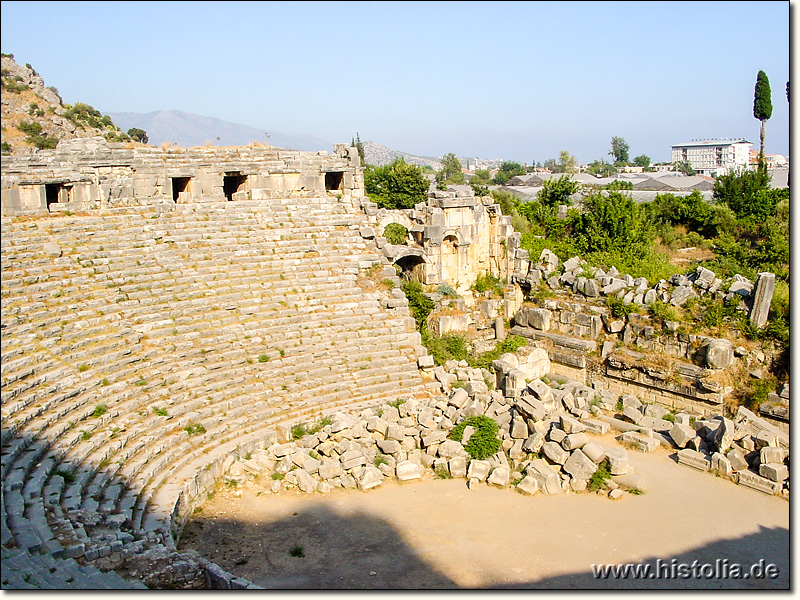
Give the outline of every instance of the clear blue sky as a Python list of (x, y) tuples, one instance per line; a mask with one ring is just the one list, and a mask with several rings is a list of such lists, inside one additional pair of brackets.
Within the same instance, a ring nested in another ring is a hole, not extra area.
[(621, 136), (629, 143), (631, 156), (646, 154), (655, 161), (670, 160), (670, 145), (697, 138), (744, 137), (758, 147), (759, 123), (751, 114), (756, 73), (764, 69), (771, 82), (774, 112), (767, 124), (767, 153), (789, 154), (789, 111), (784, 89), (789, 78), (790, 2), (31, 2), (2, 1), (2, 52), (14, 54), (18, 63), (30, 63), (67, 103), (86, 102), (104, 113), (181, 110), (287, 134), (310, 134), (335, 142), (349, 142), (354, 135), (411, 153), (438, 157), (446, 153), (530, 162), (555, 158), (566, 149), (582, 162), (608, 158), (611, 136)]

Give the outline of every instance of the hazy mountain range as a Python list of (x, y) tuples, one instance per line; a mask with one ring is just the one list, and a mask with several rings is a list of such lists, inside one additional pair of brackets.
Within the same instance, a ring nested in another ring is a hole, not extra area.
[(249, 126), (186, 112), (173, 110), (166, 110), (147, 113), (108, 113), (116, 125), (124, 131), (134, 127), (142, 129), (147, 132), (149, 144), (158, 146), (167, 141), (182, 147), (204, 146), (208, 143), (213, 146), (241, 146), (256, 142), (293, 150), (310, 151), (332, 151), (333, 143), (311, 135), (289, 135), (276, 131), (259, 129)]
[[(239, 146), (257, 142), (287, 149), (305, 151), (332, 151), (334, 143), (311, 135), (290, 135), (275, 131), (258, 129), (247, 125), (229, 122), (219, 119), (176, 110), (166, 110), (147, 113), (127, 113), (113, 112), (107, 113), (116, 125), (124, 132), (134, 127), (147, 131), (149, 145), (159, 146), (163, 143), (176, 144), (181, 147), (206, 146)], [(364, 142), (365, 157), (367, 163), (380, 166), (391, 163), (395, 159), (401, 157), (409, 164), (427, 165), (437, 169), (441, 168), (440, 158), (421, 156), (395, 150), (374, 142)], [(336, 143), (347, 143), (352, 140), (340, 140)]]

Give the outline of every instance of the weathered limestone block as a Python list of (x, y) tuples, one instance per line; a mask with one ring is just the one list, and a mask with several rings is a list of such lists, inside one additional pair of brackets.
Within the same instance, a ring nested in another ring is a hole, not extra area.
[(774, 273), (762, 272), (757, 275), (755, 283), (753, 305), (749, 317), (751, 322), (758, 328), (764, 327), (767, 323), (769, 310), (775, 287), (775, 277)]
[(523, 440), (527, 438), (529, 434), (527, 425), (523, 419), (519, 417), (515, 417), (511, 422), (510, 435), (512, 439), (516, 439)]
[(596, 279), (587, 279), (587, 280), (583, 287), (582, 292), (585, 296), (594, 298), (600, 296), (601, 289)]
[(516, 490), (521, 493), (527, 495), (533, 495), (539, 491), (538, 481), (532, 476), (528, 475), (523, 478), (516, 487)]
[(782, 483), (773, 481), (747, 470), (737, 471), (735, 478), (738, 484), (751, 488), (766, 494), (773, 495), (781, 491)]
[(298, 488), (305, 493), (314, 493), (317, 489), (317, 480), (308, 472), (304, 469), (297, 469), (291, 472), (295, 474), (295, 475)]
[(563, 470), (577, 479), (583, 479), (588, 480), (599, 467), (578, 448), (570, 454), (563, 466)]
[(636, 424), (640, 424), (644, 415), (637, 409), (631, 406), (623, 406), (622, 416), (630, 422)]
[(545, 419), (546, 415), (546, 410), (542, 402), (535, 398), (524, 394), (514, 400), (514, 405), (520, 413), (534, 421), (541, 421)]
[(545, 494), (550, 495), (557, 494), (562, 491), (561, 480), (557, 472), (542, 459), (535, 459), (529, 463), (526, 468), (525, 473), (536, 481), (540, 490)]
[(587, 428), (583, 423), (574, 418), (567, 415), (561, 415), (559, 419), (561, 427), (566, 434), (572, 434), (585, 432)]
[(597, 435), (603, 435), (609, 431), (610, 431), (611, 425), (607, 422), (597, 419), (589, 418), (581, 419), (581, 422), (585, 427), (586, 432)]
[(504, 379), (504, 392), (506, 397), (513, 398), (519, 396), (520, 392), (526, 388), (526, 379), (525, 374), (520, 368), (513, 368), (507, 372)]
[(467, 475), (468, 479), (476, 479), (479, 481), (485, 481), (489, 474), (491, 467), (490, 462), (483, 460), (472, 460), (469, 464)]
[(565, 450), (570, 451), (576, 450), (582, 448), (589, 443), (589, 437), (584, 433), (573, 433), (567, 435), (561, 443), (562, 446)]
[(669, 302), (674, 306), (682, 306), (691, 298), (695, 298), (698, 296), (690, 286), (678, 286), (673, 290), (671, 298)]
[(714, 433), (711, 441), (714, 448), (723, 454), (729, 450), (734, 440), (735, 432), (734, 422), (727, 418), (722, 418)]
[(787, 453), (783, 448), (768, 445), (761, 448), (760, 453), (760, 461), (762, 464), (771, 463), (783, 463)]
[(538, 453), (545, 441), (544, 434), (537, 432), (535, 432), (528, 437), (522, 444), (522, 451), (530, 453)]
[(396, 477), (401, 481), (407, 481), (421, 478), (422, 474), (420, 465), (409, 460), (405, 460), (398, 463), (396, 467)]
[(559, 444), (553, 441), (548, 441), (543, 444), (542, 449), (543, 454), (549, 459), (555, 463), (562, 465), (566, 462), (569, 457), (569, 453)]
[(646, 436), (640, 433), (633, 431), (623, 432), (620, 439), (623, 443), (628, 444), (635, 449), (644, 452), (653, 452), (659, 445), (659, 441), (657, 438)]
[(644, 409), (642, 402), (635, 396), (631, 394), (623, 394), (620, 399), (623, 407), (631, 407), (641, 411)]
[(762, 463), (759, 467), (759, 474), (769, 480), (775, 482), (781, 482), (785, 480), (789, 477), (789, 472), (787, 467), (781, 463)]
[(419, 356), (417, 361), (418, 363), (418, 367), (422, 369), (427, 369), (435, 367), (435, 363), (433, 357), (430, 355)]
[(402, 448), (400, 441), (396, 440), (377, 440), (376, 443), (381, 452), (385, 454), (392, 455), (397, 454)]
[(360, 450), (349, 450), (340, 456), (340, 461), (341, 459), (342, 468), (346, 470), (362, 465), (366, 465), (366, 458)]
[(498, 466), (493, 469), (487, 480), (488, 484), (504, 487), (508, 486), (510, 482), (510, 468), (503, 466)]
[(326, 480), (341, 476), (344, 473), (339, 459), (333, 458), (322, 460), (319, 465), (318, 474), (321, 479)]
[(528, 326), (541, 331), (550, 331), (551, 323), (552, 314), (550, 310), (539, 308), (529, 308), (527, 311), (527, 318)]
[(705, 363), (708, 368), (717, 369), (722, 369), (730, 367), (733, 363), (734, 359), (733, 345), (729, 340), (723, 339), (715, 339), (710, 341), (705, 347)]
[(463, 456), (456, 456), (448, 460), (448, 466), (450, 473), (452, 477), (466, 477), (467, 471), (467, 459)]
[(467, 455), (461, 442), (448, 439), (439, 444), (437, 451), (438, 456), (444, 458), (463, 457)]
[(448, 400), (448, 404), (449, 404), (459, 409), (464, 407), (469, 401), (469, 395), (467, 391), (462, 388), (456, 388), (453, 392)]
[(383, 475), (379, 469), (373, 466), (366, 466), (358, 480), (358, 489), (363, 491), (370, 489), (382, 484), (383, 480)]
[(586, 456), (596, 464), (600, 464), (606, 457), (606, 452), (602, 446), (595, 442), (590, 442), (581, 447), (581, 449)]
[(532, 392), (537, 399), (544, 403), (552, 401), (553, 395), (552, 389), (545, 383), (539, 379), (535, 379), (527, 384), (528, 389)]
[(670, 436), (678, 448), (685, 448), (696, 435), (695, 431), (687, 425), (681, 425), (677, 423), (668, 431)]
[(558, 426), (554, 425), (550, 428), (547, 434), (547, 440), (560, 444), (565, 438), (567, 434), (563, 429)]
[(702, 471), (708, 471), (711, 466), (711, 462), (708, 457), (704, 454), (688, 448), (686, 448), (677, 452), (677, 463)]
[(730, 462), (724, 455), (716, 451), (711, 458), (711, 470), (724, 477), (730, 477), (734, 471)]

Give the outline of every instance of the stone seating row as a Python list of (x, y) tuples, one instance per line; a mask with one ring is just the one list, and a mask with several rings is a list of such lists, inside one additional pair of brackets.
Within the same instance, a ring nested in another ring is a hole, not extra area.
[[(69, 504), (68, 508), (78, 506), (91, 508), (97, 510), (105, 504), (106, 510), (113, 510), (113, 504), (121, 498), (128, 501), (128, 509), (137, 512), (140, 516), (144, 513), (141, 501), (134, 509), (135, 499), (129, 493), (119, 494), (113, 494), (109, 497), (100, 500), (92, 499), (97, 505), (85, 499), (80, 502), (76, 502), (83, 492), (88, 492), (92, 489), (91, 479), (80, 477), (69, 486), (60, 486), (56, 484), (50, 486), (51, 494), (57, 493), (59, 489), (65, 490), (61, 493), (69, 500), (75, 500), (74, 503)], [(67, 448), (75, 448), (73, 455), (81, 457), (81, 460), (89, 460), (92, 454), (96, 452), (96, 446), (102, 446), (102, 444), (93, 444), (91, 439), (98, 441), (103, 439), (99, 437), (82, 440), (83, 434), (73, 433), (71, 437), (65, 439)], [(153, 463), (152, 466), (136, 473), (140, 481), (144, 478), (153, 479), (168, 471), (175, 471), (177, 464), (170, 469), (170, 460), (165, 457), (161, 460)], [(388, 391), (381, 388), (381, 384), (373, 383), (372, 379), (365, 379), (367, 385), (364, 390), (371, 394), (379, 394)], [(231, 430), (231, 423), (210, 425), (213, 429), (219, 425), (219, 431), (224, 434)], [(197, 459), (198, 453), (184, 452), (189, 461)], [(252, 410), (245, 405), (242, 412), (242, 418), (246, 414), (252, 414)], [(85, 412), (94, 406), (90, 403), (85, 407)], [(274, 413), (275, 409), (267, 408), (264, 412)], [(392, 393), (397, 394), (396, 386), (392, 386)], [(151, 494), (145, 493), (140, 495), (146, 499)], [(375, 381), (379, 380), (381, 376), (376, 374)], [(318, 410), (321, 406), (317, 405), (313, 409)], [(140, 450), (145, 447), (143, 445), (136, 449)], [(89, 498), (95, 495), (88, 493)], [(303, 404), (299, 400), (296, 404)], [(52, 479), (55, 481), (58, 477)], [(273, 415), (265, 415), (269, 417)]]

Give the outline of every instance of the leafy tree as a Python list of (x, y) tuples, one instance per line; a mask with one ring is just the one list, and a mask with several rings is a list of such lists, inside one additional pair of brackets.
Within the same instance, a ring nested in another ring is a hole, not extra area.
[(615, 136), (611, 140), (611, 148), (608, 154), (614, 157), (615, 165), (627, 165), (629, 161), (629, 146), (624, 138)]
[(578, 192), (580, 187), (578, 183), (571, 178), (571, 175), (562, 175), (561, 177), (553, 178), (543, 181), (542, 188), (538, 194), (538, 201), (544, 205), (552, 207), (560, 205), (570, 205), (571, 201), (570, 196)]
[(452, 153), (447, 153), (442, 159), (442, 168), (436, 175), (436, 180), (437, 184), (465, 184), (465, 179), (461, 164), (457, 157)]
[(589, 164), (587, 168), (587, 172), (600, 177), (609, 177), (617, 173), (616, 167), (602, 159), (596, 160)]
[(484, 186), (488, 185), (491, 181), (491, 173), (489, 169), (476, 169), (474, 173), (470, 179), (470, 183), (474, 185)]
[(498, 185), (504, 185), (514, 176), (524, 175), (526, 171), (523, 166), (516, 162), (512, 161), (504, 161), (501, 165), (498, 172), (494, 178), (494, 183)]
[(146, 131), (139, 128), (131, 128), (127, 131), (127, 135), (134, 141), (139, 142), (146, 144), (148, 143), (148, 137)]
[(575, 227), (576, 242), (584, 252), (614, 252), (625, 255), (640, 256), (646, 253), (653, 238), (653, 231), (645, 212), (630, 196), (617, 191), (611, 191), (606, 193), (596, 192), (589, 195), (583, 200), (584, 210)]
[(605, 189), (610, 190), (633, 190), (633, 182), (627, 181), (620, 179), (616, 179), (605, 186)]
[(365, 173), (365, 190), (371, 201), (376, 202), (381, 208), (398, 209), (404, 209), (413, 208), (414, 205), (427, 200), (427, 194), (429, 187), (429, 182), (418, 165), (407, 164), (402, 158), (398, 158), (388, 165), (376, 167), (368, 164)]
[(760, 70), (757, 75), (757, 79), (754, 94), (754, 102), (753, 113), (755, 118), (761, 122), (760, 135), (760, 145), (759, 162), (762, 167), (765, 160), (765, 126), (766, 122), (772, 115), (771, 91), (769, 81), (767, 76), (764, 72)]
[(649, 156), (643, 154), (636, 157), (634, 157), (633, 161), (634, 165), (641, 167), (645, 169), (650, 168), (651, 160)]
[(774, 194), (769, 194), (769, 174), (764, 168), (754, 169), (736, 170), (720, 176), (715, 179), (713, 197), (716, 202), (726, 205), (740, 218), (751, 217), (757, 220), (764, 219), (775, 214), (775, 209), (778, 204)]
[(574, 156), (570, 155), (568, 151), (560, 151), (560, 156), (559, 160), (561, 168), (561, 172), (568, 173), (574, 173), (578, 171), (576, 166), (577, 162)]
[(676, 161), (673, 165), (676, 171), (683, 173), (684, 175), (691, 176), (696, 174), (696, 172), (688, 161)]
[(553, 173), (561, 172), (557, 163), (556, 159), (548, 159), (544, 161), (543, 167), (549, 170)]

